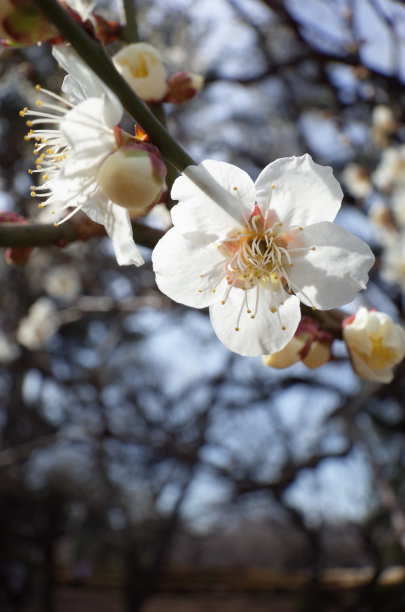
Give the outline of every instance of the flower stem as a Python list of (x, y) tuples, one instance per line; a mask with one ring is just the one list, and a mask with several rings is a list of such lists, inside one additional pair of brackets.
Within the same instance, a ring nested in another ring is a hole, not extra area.
[(86, 63), (113, 92), (117, 95), (123, 106), (133, 118), (148, 134), (151, 140), (160, 150), (163, 157), (171, 161), (174, 166), (182, 172), (188, 165), (195, 165), (194, 161), (184, 150), (169, 134), (149, 109), (135, 93), (117, 71), (101, 45), (90, 38), (74, 21), (56, 0), (34, 0), (35, 4), (40, 8), (47, 17), (59, 30), (65, 40), (69, 42)]
[(122, 0), (123, 9), (124, 11), (126, 24), (121, 33), (120, 38), (129, 44), (131, 43), (135, 43), (139, 41), (139, 36), (136, 15), (136, 0)]

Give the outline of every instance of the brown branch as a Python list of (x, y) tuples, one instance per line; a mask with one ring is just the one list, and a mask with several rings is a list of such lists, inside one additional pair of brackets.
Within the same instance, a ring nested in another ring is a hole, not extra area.
[[(105, 228), (101, 225), (90, 220), (86, 215), (78, 213), (71, 220), (56, 227), (52, 224), (46, 224), (30, 223), (26, 224), (8, 223), (4, 223), (0, 224), (0, 247), (15, 247), (34, 246), (43, 247), (56, 245), (62, 247), (70, 243), (77, 241), (85, 241), (93, 237), (106, 235)], [(164, 233), (163, 231), (149, 227), (133, 220), (132, 224), (134, 239), (137, 244), (151, 248), (153, 248)]]

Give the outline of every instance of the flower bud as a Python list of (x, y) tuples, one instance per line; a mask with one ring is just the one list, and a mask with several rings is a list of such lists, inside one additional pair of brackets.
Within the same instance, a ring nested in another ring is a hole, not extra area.
[(58, 31), (53, 25), (36, 6), (31, 0), (0, 0), (0, 38), (4, 39), (8, 45), (32, 45), (41, 42), (46, 41), (58, 36)]
[(186, 72), (178, 72), (169, 77), (167, 84), (168, 86), (168, 90), (165, 99), (166, 102), (175, 103), (179, 103), (187, 101), (194, 97), (202, 88), (204, 83), (204, 79), (202, 75)]
[(134, 43), (125, 47), (120, 51), (114, 55), (112, 59), (117, 70), (123, 77), (141, 99), (148, 102), (160, 102), (164, 97), (167, 90), (167, 73), (160, 54), (153, 46), (146, 43)]
[(5, 258), (7, 265), (24, 265), (29, 259), (33, 250), (33, 247), (10, 247), (6, 249)]
[[(6, 249), (5, 256), (5, 260), (7, 264), (12, 265), (22, 265), (26, 263), (30, 257), (34, 247), (28, 246), (23, 247), (10, 247)], [(26, 224), (27, 220), (23, 217), (14, 212), (2, 211), (4, 212), (0, 212), (0, 223), (7, 223)]]
[(353, 368), (358, 375), (363, 379), (385, 383), (389, 383), (393, 378), (393, 369), (395, 365), (402, 361), (405, 355), (405, 332), (402, 326), (395, 323), (389, 315), (377, 311), (369, 310), (364, 307), (360, 307), (356, 314), (346, 318), (343, 322), (343, 336), (350, 355)]
[(263, 365), (277, 369), (283, 369), (295, 364), (301, 360), (300, 353), (305, 343), (294, 336), (283, 349), (275, 353), (268, 355), (263, 355), (262, 357)]
[(330, 340), (326, 341), (315, 340), (311, 343), (307, 356), (301, 360), (307, 368), (314, 369), (320, 367), (330, 361), (332, 356), (331, 346), (332, 342), (332, 338), (330, 335)]
[(164, 188), (166, 172), (166, 168), (160, 156), (158, 149), (149, 143), (140, 143), (128, 142), (109, 155), (102, 164), (99, 171), (98, 180), (100, 185), (107, 197), (115, 203), (129, 209), (136, 217), (146, 214), (151, 206), (159, 199)]
[(313, 369), (321, 366), (328, 362), (331, 358), (331, 346), (333, 338), (329, 333), (320, 329), (319, 322), (310, 317), (303, 316), (299, 324), (294, 336), (286, 346), (279, 352), (269, 355), (263, 355), (262, 360), (264, 365), (279, 369), (283, 369), (301, 361), (309, 368)]

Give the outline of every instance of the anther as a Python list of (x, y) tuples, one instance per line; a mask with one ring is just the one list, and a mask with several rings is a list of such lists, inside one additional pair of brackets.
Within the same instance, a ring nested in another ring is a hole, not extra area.
[(41, 100), (37, 100), (36, 103), (37, 106), (41, 106), (42, 105), (42, 101)]
[(214, 292), (217, 290), (213, 289), (211, 291), (212, 293), (216, 293)]
[(36, 91), (40, 91), (41, 89), (40, 85), (38, 84), (36, 84), (35, 89)]
[(29, 127), (33, 127), (33, 122), (30, 120), (29, 119), (26, 123), (27, 126)]
[(251, 319), (255, 319), (255, 315), (251, 315)]
[(316, 250), (316, 247), (311, 247), (311, 250), (314, 251)]
[(239, 327), (235, 327), (235, 331), (239, 331)]
[(36, 195), (35, 191), (32, 191), (31, 193), (31, 197), (36, 197)]
[(223, 306), (225, 304), (225, 300), (222, 300), (221, 303)]
[(284, 332), (286, 330), (286, 326), (282, 325), (281, 328)]
[(197, 291), (200, 293), (202, 293), (202, 290), (200, 289)]
[(271, 308), (270, 306), (270, 310), (273, 314), (277, 312), (277, 311), (276, 307), (272, 306)]
[[(204, 274), (200, 274), (200, 278), (203, 278), (204, 276)], [(44, 176), (44, 178), (45, 178), (45, 177)]]
[(276, 187), (275, 183), (274, 185), (273, 183), (271, 186), (271, 189), (275, 189)]
[(58, 228), (56, 227), (58, 227), (58, 223), (55, 222), (54, 225), (54, 227)]

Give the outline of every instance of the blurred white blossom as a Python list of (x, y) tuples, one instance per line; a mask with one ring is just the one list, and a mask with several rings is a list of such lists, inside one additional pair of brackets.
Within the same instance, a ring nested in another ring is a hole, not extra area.
[(342, 174), (342, 180), (351, 195), (356, 198), (364, 198), (372, 192), (372, 186), (368, 172), (364, 167), (358, 164), (352, 163), (346, 166)]
[(42, 348), (47, 341), (57, 330), (59, 326), (59, 320), (55, 306), (52, 300), (43, 296), (37, 300), (30, 308), (27, 316), (21, 319), (17, 332), (17, 339), (20, 344), (31, 350), (36, 350)]
[(68, 265), (52, 267), (46, 274), (43, 281), (44, 287), (48, 294), (54, 297), (70, 301), (76, 298), (81, 289), (81, 285), (79, 276), (74, 268)]

